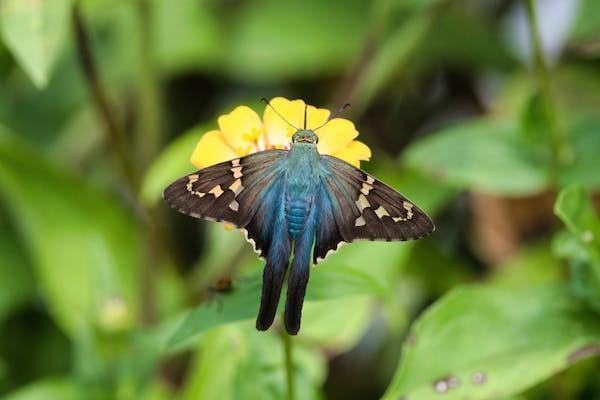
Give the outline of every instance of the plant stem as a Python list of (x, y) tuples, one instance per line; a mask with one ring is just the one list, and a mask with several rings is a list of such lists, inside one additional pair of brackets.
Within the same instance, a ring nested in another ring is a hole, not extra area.
[(163, 130), (160, 95), (155, 53), (154, 20), (154, 4), (148, 0), (138, 0), (136, 4), (140, 37), (139, 50), (138, 115), (138, 125), (136, 129), (135, 145), (137, 162), (142, 168), (146, 168), (158, 152), (162, 143), (162, 136)]
[(91, 48), (89, 36), (82, 17), (80, 9), (80, 5), (78, 1), (73, 4), (72, 15), (72, 21), (78, 57), (91, 97), (104, 124), (108, 145), (118, 171), (122, 176), (132, 197), (136, 191), (138, 186), (134, 171), (127, 155), (127, 141), (124, 132), (121, 128), (100, 78)]
[(281, 333), (284, 349), (284, 362), (286, 371), (287, 393), (287, 400), (295, 400), (295, 385), (293, 365), (293, 345), (292, 338), (287, 332), (283, 331)]
[(534, 67), (539, 80), (540, 89), (545, 112), (549, 125), (554, 166), (555, 169), (569, 162), (572, 157), (571, 151), (566, 133), (558, 114), (553, 93), (551, 77), (542, 48), (542, 46), (537, 17), (535, 0), (525, 0), (527, 15), (529, 26), (529, 38), (533, 52), (533, 57)]
[[(110, 103), (106, 90), (102, 83), (91, 47), (89, 35), (81, 14), (79, 0), (73, 4), (72, 19), (78, 57), (86, 83), (90, 91), (92, 101), (97, 109), (101, 119), (104, 123), (106, 136), (117, 170), (121, 173), (132, 205), (144, 225), (146, 250), (141, 261), (140, 273), (141, 321), (147, 324), (152, 324), (156, 318), (156, 301), (155, 297), (159, 263), (168, 254), (167, 247), (167, 237), (165, 233), (155, 210), (148, 209), (138, 201), (137, 193), (139, 188), (139, 182), (136, 172), (133, 167), (131, 152), (128, 148), (125, 133), (114, 112), (114, 108)], [(154, 120), (150, 115), (159, 113), (156, 109), (142, 104), (141, 109), (146, 118)], [(160, 131), (157, 125), (155, 130)], [(141, 142), (138, 147), (143, 146)]]

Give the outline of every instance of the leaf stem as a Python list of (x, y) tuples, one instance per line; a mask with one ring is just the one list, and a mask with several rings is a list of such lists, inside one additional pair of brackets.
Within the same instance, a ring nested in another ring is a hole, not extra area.
[(287, 400), (295, 400), (295, 383), (293, 367), (293, 343), (292, 338), (286, 331), (282, 331), (281, 335), (284, 349), (284, 363), (286, 371), (287, 393)]
[(546, 116), (549, 123), (554, 167), (555, 169), (569, 162), (572, 158), (572, 154), (566, 133), (558, 114), (552, 86), (552, 82), (550, 74), (542, 48), (542, 46), (537, 17), (535, 0), (525, 0), (527, 15), (529, 26), (529, 38), (533, 52), (533, 59), (535, 71), (538, 78)]

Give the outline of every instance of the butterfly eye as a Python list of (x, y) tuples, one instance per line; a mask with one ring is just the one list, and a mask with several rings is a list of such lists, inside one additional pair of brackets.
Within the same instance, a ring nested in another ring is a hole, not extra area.
[(315, 136), (315, 144), (318, 144), (319, 140), (319, 137), (317, 136)]

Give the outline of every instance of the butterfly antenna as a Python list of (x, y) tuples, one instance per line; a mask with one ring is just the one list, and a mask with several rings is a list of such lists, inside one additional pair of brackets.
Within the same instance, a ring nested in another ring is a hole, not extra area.
[(277, 115), (291, 127), (297, 131), (300, 130), (297, 128), (284, 118), (271, 104), (266, 98), (262, 98), (261, 101), (262, 101), (268, 105)]
[(306, 130), (307, 126), (307, 109), (308, 105), (306, 104), (305, 103), (304, 118), (304, 125), (303, 129)]
[(332, 114), (325, 123), (324, 123), (312, 131), (315, 131), (321, 128), (327, 124), (332, 120), (336, 118), (347, 109), (350, 108), (350, 103), (346, 103)]

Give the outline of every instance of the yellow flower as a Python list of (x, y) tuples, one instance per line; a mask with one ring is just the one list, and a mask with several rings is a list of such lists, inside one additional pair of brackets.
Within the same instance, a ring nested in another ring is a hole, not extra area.
[[(225, 161), (260, 151), (271, 149), (289, 149), (294, 131), (272, 108), (267, 106), (264, 111), (262, 120), (255, 111), (246, 106), (238, 106), (231, 113), (221, 116), (218, 120), (220, 130), (213, 130), (204, 134), (199, 141), (191, 157), (191, 162), (198, 168), (204, 168)], [(334, 118), (316, 132), (319, 137), (318, 149), (320, 153), (335, 156), (359, 167), (361, 161), (369, 160), (371, 152), (368, 146), (355, 139), (359, 134), (351, 121), (340, 118)], [(292, 126), (303, 128), (305, 103), (301, 100), (289, 100), (281, 97), (277, 97), (271, 100), (272, 105)], [(314, 129), (325, 123), (330, 115), (330, 111), (326, 109), (319, 109), (309, 105), (307, 115), (307, 129)]]

